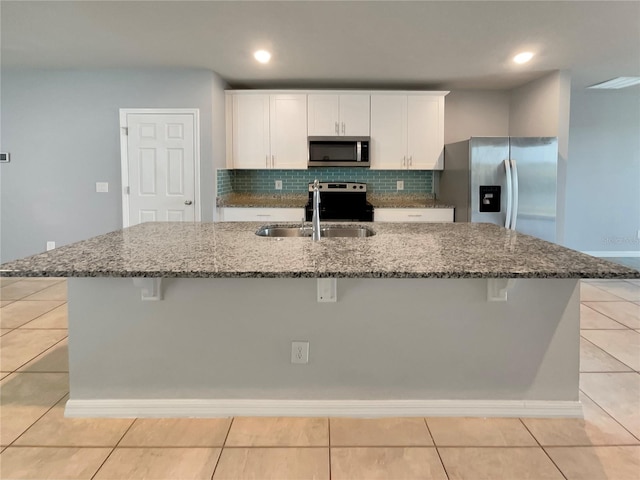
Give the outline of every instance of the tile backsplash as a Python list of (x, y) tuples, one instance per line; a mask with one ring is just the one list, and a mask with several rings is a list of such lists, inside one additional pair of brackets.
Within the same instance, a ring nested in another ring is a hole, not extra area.
[[(374, 170), (361, 168), (329, 167), (318, 167), (313, 169), (303, 170), (239, 170), (217, 169), (217, 196), (225, 195), (233, 192), (240, 193), (267, 193), (278, 194), (307, 193), (307, 184), (317, 178), (321, 181), (344, 181), (363, 182), (367, 183), (368, 192), (381, 194), (386, 193), (412, 194), (433, 193), (433, 171), (387, 170)], [(403, 180), (405, 190), (397, 191), (397, 180)], [(275, 190), (275, 180), (282, 180), (282, 190)]]

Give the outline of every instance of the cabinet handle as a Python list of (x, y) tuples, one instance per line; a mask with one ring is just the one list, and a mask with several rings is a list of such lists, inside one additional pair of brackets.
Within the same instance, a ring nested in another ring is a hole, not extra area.
[(413, 155), (409, 156), (409, 167), (413, 166), (412, 165), (412, 156)]
[(402, 167), (405, 167), (406, 165), (406, 156), (407, 155), (403, 156), (402, 165)]
[(265, 158), (265, 167), (268, 168), (269, 168), (269, 155), (266, 155)]
[(345, 132), (345, 124), (346, 123), (342, 122), (342, 133), (344, 136)]
[(408, 214), (408, 217), (422, 217), (422, 215), (420, 214)]
[(273, 155), (271, 156), (272, 160), (272, 168), (275, 168), (275, 156)]
[(269, 214), (256, 214), (257, 217), (271, 217), (271, 215)]
[(335, 125), (335, 133), (338, 134), (339, 134), (339, 124), (336, 120)]

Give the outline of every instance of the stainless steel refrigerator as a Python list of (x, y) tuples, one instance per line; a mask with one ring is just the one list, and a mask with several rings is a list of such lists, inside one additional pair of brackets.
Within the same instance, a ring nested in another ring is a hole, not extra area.
[(446, 145), (444, 170), (440, 174), (438, 197), (443, 201), (455, 205), (455, 222), (484, 222), (493, 223), (552, 242), (556, 242), (558, 156), (557, 137), (473, 137), (468, 140)]

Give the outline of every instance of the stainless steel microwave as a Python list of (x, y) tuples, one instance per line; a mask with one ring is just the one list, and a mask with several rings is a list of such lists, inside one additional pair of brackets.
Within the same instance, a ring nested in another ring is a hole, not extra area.
[(366, 167), (370, 167), (369, 149), (370, 137), (356, 137), (338, 136), (334, 137), (314, 136), (308, 137), (308, 167), (319, 166)]

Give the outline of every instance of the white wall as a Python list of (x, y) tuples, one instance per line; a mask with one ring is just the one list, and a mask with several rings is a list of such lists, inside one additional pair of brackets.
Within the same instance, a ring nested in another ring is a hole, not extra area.
[[(138, 69), (116, 70), (2, 70), (1, 98), (2, 127), (0, 149), (11, 153), (11, 163), (0, 165), (1, 205), (1, 261), (7, 261), (43, 251), (47, 241), (52, 240), (59, 246), (117, 229), (122, 227), (120, 184), (119, 108), (196, 108), (200, 110), (201, 134), (201, 183), (203, 220), (213, 220), (214, 188), (214, 165), (224, 165), (224, 122), (220, 120), (224, 113), (223, 84), (215, 73), (205, 70), (146, 70)], [(95, 181), (109, 181), (110, 193), (95, 193)]]
[(577, 90), (572, 92), (571, 103), (570, 149), (571, 157), (568, 167), (566, 233), (566, 245), (577, 250), (596, 252), (631, 252), (640, 253), (640, 241), (637, 236), (640, 228), (640, 92), (637, 87), (632, 89), (607, 91)]

